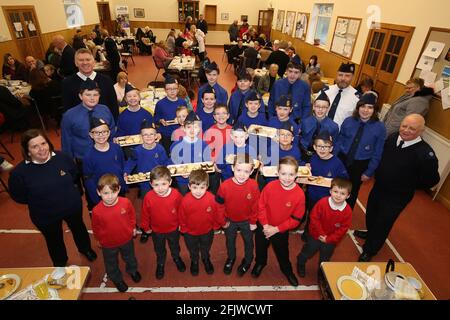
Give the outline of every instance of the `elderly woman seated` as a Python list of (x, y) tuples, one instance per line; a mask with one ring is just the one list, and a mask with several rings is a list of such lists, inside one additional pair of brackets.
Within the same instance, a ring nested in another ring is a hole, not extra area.
[(153, 33), (148, 26), (146, 26), (143, 31), (140, 27), (136, 33), (136, 38), (138, 42), (137, 45), (139, 49), (141, 54), (146, 54), (151, 55), (152, 53), (152, 46), (155, 40), (155, 38), (153, 35)]
[(280, 78), (278, 74), (278, 70), (279, 68), (277, 64), (271, 64), (269, 67), (269, 72), (265, 75), (260, 78), (258, 84), (258, 92), (262, 95), (263, 95), (270, 92), (274, 82)]

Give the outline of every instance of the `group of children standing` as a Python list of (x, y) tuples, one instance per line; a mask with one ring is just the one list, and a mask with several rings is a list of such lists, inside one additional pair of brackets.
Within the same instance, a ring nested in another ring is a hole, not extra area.
[[(345, 160), (351, 164), (358, 162), (358, 173), (370, 174), (364, 167), (370, 163), (371, 175), (375, 164), (368, 160), (379, 148), (379, 140), (367, 141), (371, 152), (366, 152), (367, 159), (355, 160), (355, 134), (362, 140), (361, 133), (339, 132), (339, 126), (326, 116), (330, 103), (324, 92), (314, 102), (311, 115), (298, 124), (292, 117), (293, 107), (289, 96), (280, 96), (275, 102), (275, 115), (268, 119), (259, 95), (251, 89), (251, 76), (245, 73), (238, 76), (237, 89), (226, 106), (227, 92), (216, 83), (219, 71), (214, 63), (206, 68), (207, 84), (199, 90), (199, 100), (196, 112), (189, 112), (184, 102), (177, 97), (178, 82), (170, 77), (165, 83), (166, 97), (156, 104), (154, 116), (140, 107), (139, 90), (128, 86), (125, 95), (129, 107), (119, 115), (116, 129), (113, 118), (96, 112), (105, 108), (98, 104), (99, 91), (96, 84), (88, 79), (80, 89), (81, 103), (78, 107), (84, 110), (84, 118), (75, 120), (66, 113), (62, 123), (63, 150), (72, 155), (81, 166), (88, 202), (92, 211), (92, 225), (94, 234), (102, 247), (106, 271), (120, 292), (128, 290), (118, 267), (117, 257), (120, 252), (126, 263), (126, 271), (136, 283), (141, 279), (134, 254), (133, 239), (136, 235), (136, 213), (129, 200), (123, 197), (127, 191), (126, 176), (136, 172), (150, 172), (150, 182), (139, 182), (139, 194), (143, 200), (139, 227), (142, 231), (140, 242), (145, 243), (152, 237), (156, 258), (156, 279), (163, 279), (166, 256), (166, 239), (177, 270), (184, 273), (186, 266), (180, 255), (179, 238), (182, 233), (191, 258), (190, 273), (198, 276), (200, 257), (207, 275), (215, 272), (209, 255), (216, 229), (224, 228), (226, 238), (227, 256), (223, 269), (224, 274), (231, 274), (236, 258), (236, 239), (238, 230), (244, 239), (245, 254), (237, 269), (237, 274), (242, 277), (250, 268), (256, 252), (252, 276), (258, 277), (267, 263), (267, 248), (272, 244), (281, 270), (291, 285), (297, 286), (298, 282), (289, 260), (289, 231), (308, 220), (303, 237), (306, 243), (297, 258), (297, 273), (304, 278), (306, 261), (320, 250), (320, 262), (329, 260), (335, 247), (350, 227), (352, 208), (345, 203), (352, 193), (352, 185)], [(172, 188), (172, 177), (166, 165), (200, 162), (214, 161), (216, 172), (209, 175), (200, 169), (176, 178), (176, 188)], [(314, 175), (333, 179), (331, 187), (308, 186), (306, 194), (297, 183), (298, 165), (308, 165)], [(373, 116), (376, 101), (366, 95), (355, 111), (358, 116), (356, 121), (377, 122)], [(246, 129), (253, 124), (278, 128), (278, 138), (274, 140), (249, 135)], [(143, 144), (124, 151), (113, 141), (117, 136), (141, 134)], [(264, 165), (278, 166), (278, 179), (255, 175), (255, 162), (256, 158)], [(75, 135), (80, 141), (76, 148), (63, 142), (72, 140)], [(371, 108), (372, 114), (359, 115)]]

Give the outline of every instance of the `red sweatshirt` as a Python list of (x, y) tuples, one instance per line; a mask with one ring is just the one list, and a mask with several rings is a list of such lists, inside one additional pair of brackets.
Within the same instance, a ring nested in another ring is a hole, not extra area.
[(145, 231), (151, 230), (158, 233), (169, 233), (177, 230), (179, 226), (178, 213), (179, 206), (182, 199), (181, 194), (175, 189), (171, 188), (170, 194), (166, 197), (161, 197), (153, 190), (147, 193), (143, 200), (141, 216), (141, 228)]
[(132, 204), (127, 198), (119, 197), (117, 205), (111, 206), (105, 206), (101, 200), (93, 209), (92, 216), (92, 228), (96, 238), (103, 247), (108, 248), (114, 248), (123, 245), (131, 240), (133, 236), (133, 231), (136, 225), (136, 219), (135, 210)]
[(293, 189), (289, 190), (283, 189), (279, 180), (275, 180), (266, 185), (261, 194), (259, 202), (259, 206), (258, 221), (263, 225), (268, 224), (272, 226), (277, 226), (280, 232), (284, 232), (296, 228), (299, 224), (305, 212), (305, 196), (303, 191), (297, 184)]
[(207, 191), (202, 198), (198, 199), (193, 196), (191, 192), (188, 192), (184, 197), (180, 204), (179, 211), (180, 231), (183, 233), (187, 233), (195, 236), (207, 234), (209, 232), (214, 229), (218, 229), (220, 226), (218, 223), (218, 210), (214, 195)]
[(320, 200), (317, 203), (313, 208), (310, 215), (310, 219), (309, 232), (314, 239), (318, 239), (322, 235), (327, 236), (326, 243), (335, 244), (339, 243), (351, 226), (352, 218), (352, 210), (347, 203), (343, 211), (332, 209), (329, 203), (329, 197), (325, 197)]
[(234, 183), (233, 178), (225, 180), (220, 186), (216, 198), (219, 205), (220, 221), (221, 225), (225, 224), (227, 219), (236, 222), (248, 221), (252, 224), (256, 224), (258, 213), (258, 202), (260, 195), (259, 189), (256, 181), (252, 179), (248, 179), (244, 184), (240, 185), (235, 182)]
[(232, 126), (228, 125), (223, 129), (218, 128), (216, 124), (212, 125), (205, 133), (203, 139), (209, 146), (212, 151), (211, 156), (213, 161), (215, 160), (216, 152), (218, 153), (222, 149), (223, 145), (225, 145), (231, 141), (231, 134)]

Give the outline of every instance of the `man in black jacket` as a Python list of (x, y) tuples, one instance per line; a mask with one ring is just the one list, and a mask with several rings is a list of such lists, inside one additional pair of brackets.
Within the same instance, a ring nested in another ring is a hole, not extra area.
[(109, 38), (109, 34), (107, 30), (104, 29), (100, 32), (102, 32), (102, 36), (104, 37), (104, 45), (107, 57), (106, 57), (110, 64), (111, 68), (110, 74), (111, 74), (112, 81), (115, 82), (117, 77), (117, 75), (121, 70), (120, 65), (120, 61), (121, 57), (116, 44), (115, 40), (110, 37)]
[(286, 51), (288, 48), (288, 43), (285, 41), (281, 41), (278, 46), (278, 49), (272, 52), (269, 56), (265, 62), (266, 66), (270, 66), (272, 64), (277, 64), (279, 68), (278, 71), (278, 75), (282, 78), (286, 70), (287, 65), (290, 61), (290, 57), (288, 56)]
[(420, 114), (411, 114), (404, 118), (401, 124), (399, 132), (391, 134), (385, 142), (382, 158), (375, 174), (375, 183), (369, 195), (366, 214), (366, 222), (367, 232), (358, 230), (354, 232), (355, 235), (366, 240), (359, 261), (368, 262), (375, 256), (382, 247), (397, 218), (414, 196), (415, 190), (420, 189), (428, 189), (439, 183), (438, 161), (432, 148), (420, 137), (425, 127), (425, 120)]
[(198, 30), (199, 29), (202, 30), (204, 33), (206, 35), (208, 31), (208, 27), (207, 23), (202, 14), (200, 14), (199, 17), (199, 19), (196, 26)]
[(61, 54), (61, 58), (60, 62), (59, 73), (62, 77), (66, 77), (74, 74), (78, 71), (74, 61), (75, 50), (69, 45), (67, 43), (62, 35), (56, 35), (53, 39), (53, 43), (55, 47)]
[(95, 61), (91, 51), (87, 49), (79, 49), (75, 55), (75, 61), (79, 71), (71, 76), (64, 79), (62, 85), (64, 110), (67, 110), (79, 104), (81, 101), (79, 97), (79, 89), (81, 84), (89, 78), (97, 83), (101, 91), (99, 104), (105, 105), (109, 108), (115, 119), (117, 119), (119, 113), (118, 110), (118, 104), (116, 94), (113, 85), (113, 83), (110, 77), (94, 71)]

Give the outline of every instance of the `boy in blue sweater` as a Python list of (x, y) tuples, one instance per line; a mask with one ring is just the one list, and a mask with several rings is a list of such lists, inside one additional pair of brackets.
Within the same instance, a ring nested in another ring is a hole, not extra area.
[(101, 176), (107, 173), (111, 173), (119, 177), (121, 188), (121, 195), (125, 195), (127, 190), (127, 186), (123, 177), (124, 167), (124, 155), (119, 145), (108, 142), (110, 135), (110, 130), (105, 120), (93, 117), (91, 120), (90, 131), (89, 135), (94, 140), (94, 146), (88, 150), (83, 160), (83, 172), (87, 194), (94, 205), (98, 204), (101, 199), (100, 198), (97, 192), (97, 183)]
[(241, 114), (246, 112), (245, 102), (247, 97), (250, 93), (252, 84), (253, 84), (251, 75), (244, 69), (243, 72), (239, 73), (237, 81), (237, 90), (231, 95), (228, 107), (230, 112), (230, 123), (236, 123)]
[[(192, 111), (191, 111), (186, 118), (183, 127), (186, 135), (180, 140), (173, 143), (170, 149), (171, 156), (170, 160), (171, 164), (183, 164), (200, 162), (211, 161), (211, 152), (209, 147), (206, 142), (197, 137), (201, 130), (200, 118)], [(178, 189), (183, 196), (189, 191), (188, 183), (189, 181), (189, 174), (176, 177)]]
[(290, 116), (293, 110), (291, 101), (289, 97), (282, 95), (276, 103), (275, 112), (276, 110), (276, 116), (271, 117), (268, 122), (268, 126), (279, 129), (282, 127), (282, 123), (287, 121), (293, 126), (294, 132), (294, 145), (298, 145), (300, 130), (300, 128), (294, 120)]
[[(156, 141), (158, 133), (154, 124), (146, 120), (141, 123), (141, 133), (143, 144), (134, 148), (132, 155), (126, 162), (124, 171), (126, 176), (134, 172), (140, 172), (144, 173), (149, 172), (155, 167), (159, 165), (165, 165), (169, 162), (165, 149)], [(140, 182), (139, 187), (140, 191), (139, 195), (142, 199), (151, 189), (150, 182)]]
[(210, 86), (205, 88), (202, 94), (201, 99), (203, 103), (203, 108), (197, 108), (196, 112), (200, 119), (202, 123), (202, 133), (204, 134), (209, 128), (213, 126), (215, 122), (214, 117), (214, 108), (216, 104), (216, 99), (215, 90)]
[(205, 66), (205, 74), (208, 82), (199, 88), (198, 95), (197, 108), (197, 112), (203, 108), (203, 103), (202, 99), (204, 91), (209, 87), (213, 88), (216, 96), (217, 104), (223, 105), (227, 105), (228, 101), (228, 94), (226, 90), (221, 86), (217, 82), (220, 71), (216, 63), (212, 62)]
[(242, 112), (241, 116), (239, 117), (238, 121), (244, 124), (247, 128), (253, 124), (267, 126), (268, 122), (264, 113), (259, 112), (261, 105), (261, 98), (256, 91), (252, 90), (246, 97), (245, 100), (245, 105), (247, 109), (246, 112)]

